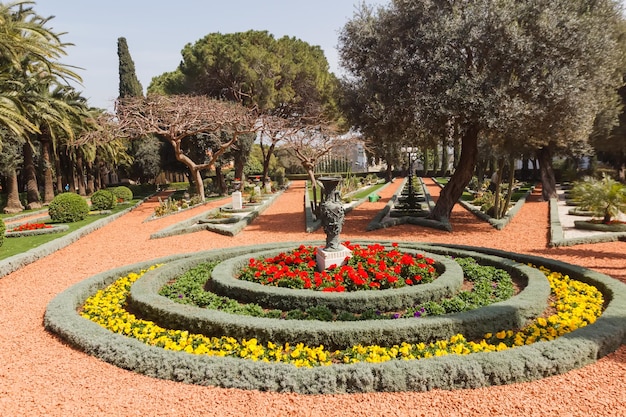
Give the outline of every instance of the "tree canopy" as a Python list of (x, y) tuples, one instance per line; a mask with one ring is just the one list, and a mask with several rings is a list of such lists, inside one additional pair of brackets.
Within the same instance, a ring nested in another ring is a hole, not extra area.
[(396, 126), (398, 141), (428, 139), (442, 134), (447, 123), (454, 121), (462, 138), (461, 158), (456, 170), (433, 211), (433, 218), (447, 221), (453, 207), (470, 179), (475, 166), (478, 137), (496, 138), (502, 143), (524, 143), (537, 149), (552, 143), (562, 144), (575, 139), (587, 138), (592, 128), (595, 117), (621, 84), (619, 34), (620, 10), (617, 1), (597, 0), (461, 1), (397, 0), (376, 10), (363, 5), (341, 31), (339, 48), (342, 62), (349, 74), (345, 84), (376, 119), (368, 122), (373, 126)]
[(316, 111), (316, 114), (334, 111), (334, 97), (337, 81), (333, 74), (329, 72), (329, 66), (321, 48), (292, 37), (283, 37), (277, 40), (268, 31), (251, 31), (227, 34), (212, 33), (192, 44), (187, 44), (182, 51), (182, 61), (177, 70), (154, 78), (147, 90), (151, 93), (174, 94), (202, 94), (210, 97), (235, 101), (249, 107), (256, 107), (262, 112), (288, 115), (294, 112), (300, 113)]

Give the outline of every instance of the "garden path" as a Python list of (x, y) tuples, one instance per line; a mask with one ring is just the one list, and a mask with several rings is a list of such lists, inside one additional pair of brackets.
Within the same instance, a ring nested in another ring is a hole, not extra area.
[[(178, 221), (199, 214), (207, 206), (146, 222), (158, 202), (153, 198), (109, 224), (58, 251), (0, 279), (0, 415), (49, 416), (196, 416), (201, 415), (258, 416), (426, 416), (626, 416), (626, 345), (596, 363), (566, 374), (528, 383), (471, 390), (312, 396), (194, 386), (150, 378), (115, 367), (68, 347), (43, 329), (42, 318), (47, 304), (53, 297), (73, 284), (97, 273), (119, 266), (172, 254), (279, 241), (299, 242), (323, 239), (323, 232), (305, 233), (303, 212), (304, 182), (295, 182), (278, 200), (241, 233), (233, 237), (217, 236), (209, 231), (149, 240), (151, 234)], [(413, 225), (364, 232), (368, 222), (388, 201), (395, 189), (388, 187), (381, 192), (381, 200), (361, 205), (348, 214), (341, 237), (347, 239), (441, 242), (481, 246), (556, 258), (605, 272), (626, 283), (626, 242), (616, 242), (548, 249), (548, 204), (540, 200), (540, 190), (536, 191), (507, 227), (499, 232), (457, 205), (453, 212), (454, 234)], [(427, 180), (429, 190), (436, 199), (439, 188)]]

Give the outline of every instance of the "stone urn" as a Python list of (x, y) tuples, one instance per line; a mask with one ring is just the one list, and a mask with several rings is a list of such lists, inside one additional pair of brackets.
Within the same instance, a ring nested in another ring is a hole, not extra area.
[(322, 249), (318, 249), (316, 255), (317, 265), (319, 270), (327, 269), (331, 265), (341, 265), (345, 263), (345, 260), (351, 256), (351, 251), (340, 243), (340, 234), (343, 225), (345, 214), (339, 191), (336, 189), (342, 180), (342, 177), (321, 177), (319, 180), (323, 187), (323, 200), (320, 206), (320, 219), (324, 230), (326, 234), (326, 246)]

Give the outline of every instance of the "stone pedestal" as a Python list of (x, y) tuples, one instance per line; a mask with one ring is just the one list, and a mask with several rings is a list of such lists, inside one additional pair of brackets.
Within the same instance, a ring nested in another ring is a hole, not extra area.
[(261, 194), (261, 190), (260, 185), (259, 187), (258, 185), (254, 187), (254, 192), (257, 197), (259, 197)]
[(267, 194), (271, 194), (272, 192), (272, 185), (271, 181), (267, 181), (269, 182), (265, 182), (264, 187), (265, 185), (265, 191)]
[(321, 271), (328, 269), (331, 265), (335, 265), (340, 266), (344, 264), (347, 257), (351, 257), (352, 255), (351, 250), (342, 245), (339, 245), (339, 250), (335, 251), (330, 251), (323, 248), (317, 248), (316, 253), (316, 259), (318, 270)]
[(232, 208), (235, 210), (241, 210), (243, 206), (243, 202), (242, 193), (239, 191), (234, 191), (232, 194)]

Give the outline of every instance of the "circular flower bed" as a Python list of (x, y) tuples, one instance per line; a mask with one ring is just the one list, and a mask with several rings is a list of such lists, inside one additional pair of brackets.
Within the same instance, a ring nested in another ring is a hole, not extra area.
[(378, 243), (364, 247), (344, 241), (344, 246), (351, 251), (351, 255), (345, 259), (343, 265), (331, 265), (327, 270), (317, 271), (316, 252), (319, 247), (301, 245), (295, 250), (280, 253), (276, 256), (261, 259), (250, 258), (248, 264), (238, 274), (239, 279), (267, 285), (290, 288), (310, 289), (327, 292), (343, 292), (397, 288), (433, 282), (436, 277), (435, 260), (420, 253), (414, 254), (398, 250), (398, 244), (394, 243), (391, 251)]
[[(520, 328), (502, 328), (474, 341), (459, 333), (431, 343), (360, 344), (336, 351), (300, 343), (295, 344), (261, 343), (256, 338), (212, 337), (196, 334), (189, 330), (161, 327), (126, 310), (125, 305), (132, 283), (147, 270), (160, 263), (177, 264), (182, 269), (184, 262), (176, 262), (180, 257), (172, 257), (124, 267), (98, 275), (78, 284), (56, 297), (47, 308), (44, 321), (46, 327), (72, 345), (113, 364), (152, 376), (190, 383), (250, 389), (314, 393), (393, 391), (466, 388), (527, 381), (579, 368), (616, 349), (626, 338), (626, 286), (608, 276), (579, 267), (542, 258), (481, 249), (422, 245), (424, 250), (448, 254), (470, 249), (491, 256), (546, 266), (541, 270), (550, 282), (555, 300), (552, 315), (538, 317)], [(267, 249), (266, 246), (205, 252), (196, 256), (208, 260), (219, 260)], [(606, 308), (602, 311), (603, 300), (601, 293), (607, 298)], [(166, 308), (170, 301), (163, 298), (162, 303)], [(503, 261), (504, 268), (512, 266)]]
[[(246, 303), (253, 302), (265, 307), (289, 310), (295, 308), (305, 309), (311, 306), (325, 306), (334, 311), (341, 310), (357, 313), (370, 309), (379, 310), (403, 309), (415, 304), (451, 295), (459, 290), (464, 279), (460, 266), (453, 261), (439, 256), (428, 257), (411, 249), (401, 252), (394, 248), (388, 252), (381, 245), (358, 249), (353, 264), (333, 268), (329, 271), (317, 272), (310, 257), (316, 248), (303, 246), (291, 251), (263, 251), (253, 258), (248, 254), (224, 260), (214, 268), (208, 289), (217, 294), (227, 296)], [(398, 260), (404, 256), (414, 259), (415, 267), (401, 266), (410, 273), (405, 277), (376, 271), (376, 265), (383, 266), (379, 257), (387, 257), (390, 252)], [(423, 273), (427, 282), (439, 275), (433, 282), (417, 285), (420, 281), (414, 277), (418, 270)], [(370, 261), (375, 265), (366, 269), (360, 269)], [(413, 285), (406, 285), (406, 279), (412, 280)], [(379, 287), (388, 288), (384, 290), (371, 290)], [(242, 276), (255, 282), (241, 280)], [(418, 259), (429, 259), (421, 264)], [(355, 291), (366, 287), (368, 291)], [(362, 279), (359, 271), (367, 277)], [(312, 287), (322, 289), (315, 292)], [(389, 279), (394, 280), (392, 288)], [(376, 283), (375, 288), (368, 283)], [(353, 287), (354, 291), (344, 291)], [(294, 259), (302, 261), (299, 265)], [(358, 287), (355, 282), (363, 283)], [(367, 257), (366, 252), (373, 255)]]

